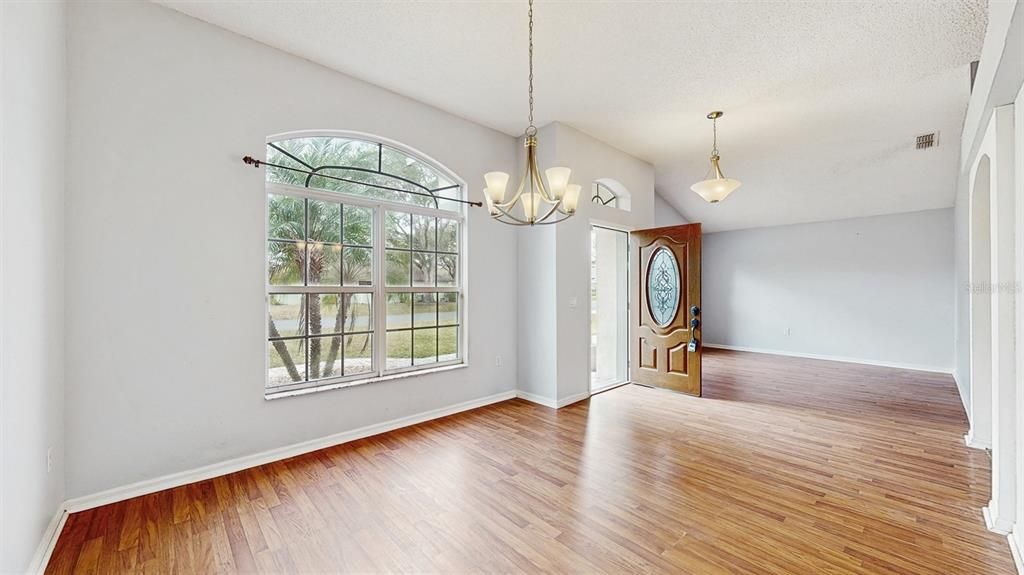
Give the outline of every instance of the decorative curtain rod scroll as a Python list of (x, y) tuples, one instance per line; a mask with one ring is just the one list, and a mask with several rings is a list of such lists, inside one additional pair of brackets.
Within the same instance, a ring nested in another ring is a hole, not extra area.
[[(465, 204), (476, 207), (482, 207), (483, 203), (479, 201), (473, 201), (457, 198), (439, 197), (431, 193), (419, 192), (349, 179), (321, 173), (317, 170), (306, 170), (264, 161), (256, 159), (247, 155), (241, 159), (246, 164), (258, 168), (262, 166), (269, 166), (307, 175), (307, 186), (311, 178), (315, 176), (367, 187), (430, 198), (436, 201), (441, 200)], [(441, 191), (461, 187), (457, 185), (442, 188), (433, 191)], [(347, 169), (341, 167), (336, 169)]]

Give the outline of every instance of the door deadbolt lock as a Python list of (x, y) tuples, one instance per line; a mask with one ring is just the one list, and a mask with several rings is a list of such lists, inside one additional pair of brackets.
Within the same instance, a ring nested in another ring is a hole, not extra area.
[(698, 316), (700, 313), (700, 308), (695, 305), (690, 308), (691, 317), (692, 316)]

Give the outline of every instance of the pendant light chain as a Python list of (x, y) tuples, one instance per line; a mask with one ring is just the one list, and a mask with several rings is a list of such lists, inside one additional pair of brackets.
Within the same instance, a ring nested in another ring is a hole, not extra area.
[(713, 120), (713, 145), (712, 156), (715, 157), (719, 156), (719, 151), (717, 145), (717, 116)]
[(528, 46), (529, 62), (529, 77), (528, 81), (529, 107), (529, 117), (528, 115), (529, 124), (526, 130), (526, 135), (535, 135), (537, 130), (534, 124), (534, 80), (533, 57), (534, 48), (533, 39), (534, 20), (533, 19), (533, 0), (529, 0), (529, 10), (528, 14), (529, 24), (529, 42)]

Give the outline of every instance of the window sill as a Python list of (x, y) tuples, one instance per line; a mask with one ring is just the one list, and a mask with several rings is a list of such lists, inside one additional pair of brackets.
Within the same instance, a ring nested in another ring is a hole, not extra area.
[(347, 388), (388, 381), (397, 380), (456, 370), (468, 367), (468, 363), (464, 361), (460, 363), (419, 370), (408, 371), (370, 378), (352, 381), (342, 381), (335, 383), (326, 383), (317, 386), (283, 391), (266, 391), (265, 400), (273, 400), (310, 394), (325, 391)]

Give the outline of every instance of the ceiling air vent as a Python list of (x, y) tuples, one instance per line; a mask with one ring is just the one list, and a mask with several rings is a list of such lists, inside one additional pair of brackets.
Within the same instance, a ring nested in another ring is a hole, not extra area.
[(938, 142), (938, 134), (934, 132), (917, 136), (915, 148), (919, 150), (931, 148), (937, 146)]

